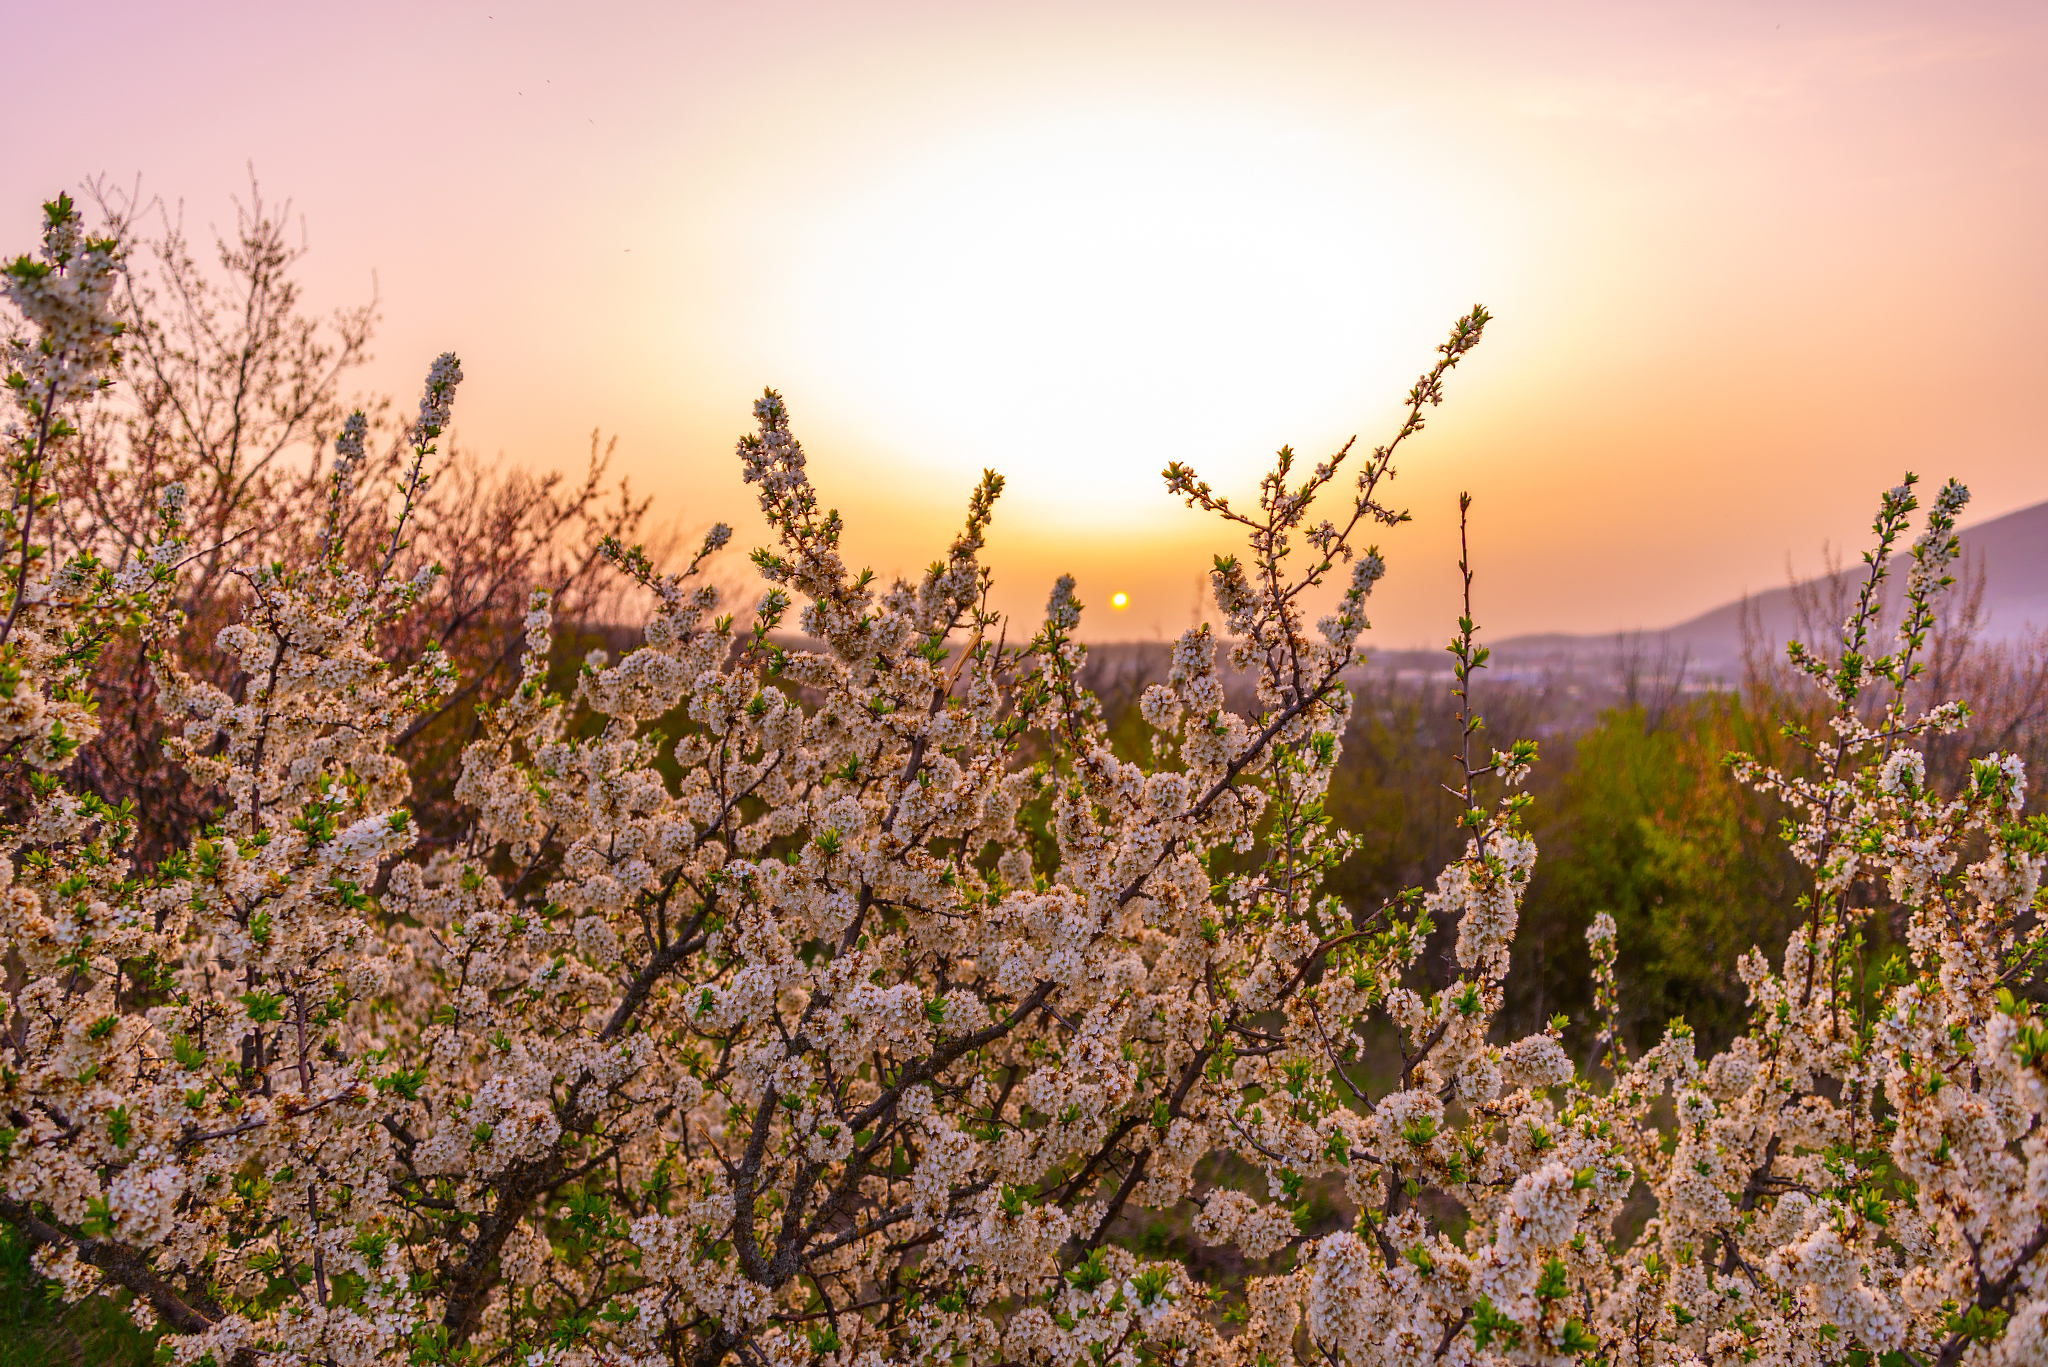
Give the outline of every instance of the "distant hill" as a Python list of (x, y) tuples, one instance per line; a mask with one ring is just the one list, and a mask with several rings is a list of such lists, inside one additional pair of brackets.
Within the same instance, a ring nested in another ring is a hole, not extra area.
[[(1591, 635), (1541, 633), (1504, 639), (1493, 646), (1496, 658), (1507, 667), (1578, 664), (1625, 649), (1641, 660), (1671, 662), (1684, 658), (1691, 677), (1733, 680), (1740, 674), (1745, 613), (1772, 643), (1782, 643), (1801, 631), (1803, 616), (1838, 625), (1862, 575), (1864, 566), (1852, 560), (1836, 577), (1824, 576), (1731, 602), (1671, 627), (1634, 633)], [(1979, 605), (1981, 639), (2011, 639), (2048, 626), (2048, 502), (2042, 502), (1961, 531), (1962, 561), (1952, 593), (1959, 595), (1981, 574), (1984, 586)], [(1893, 607), (1909, 561), (1905, 555), (1895, 556), (1889, 582)]]

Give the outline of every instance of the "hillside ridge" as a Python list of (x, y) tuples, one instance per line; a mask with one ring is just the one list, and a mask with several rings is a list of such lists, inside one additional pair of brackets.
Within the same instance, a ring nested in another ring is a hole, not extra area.
[[(1741, 668), (1745, 616), (1759, 625), (1770, 642), (1781, 643), (1801, 631), (1803, 602), (1818, 606), (1824, 620), (1833, 614), (1827, 611), (1860, 581), (1864, 566), (1851, 560), (1834, 575), (1822, 575), (1733, 600), (1671, 626), (1634, 632), (1589, 633), (1526, 633), (1496, 642), (1493, 653), (1505, 663), (1532, 663), (1541, 659), (1565, 660), (1614, 651), (1620, 641), (1637, 654), (1687, 660), (1691, 672), (1731, 679)], [(1956, 593), (1964, 593), (1980, 574), (1984, 587), (1979, 601), (1980, 639), (2008, 641), (2048, 627), (2048, 501), (2039, 502), (1961, 530)], [(1894, 556), (1888, 581), (1888, 601), (1895, 602), (1910, 557), (1903, 553)]]

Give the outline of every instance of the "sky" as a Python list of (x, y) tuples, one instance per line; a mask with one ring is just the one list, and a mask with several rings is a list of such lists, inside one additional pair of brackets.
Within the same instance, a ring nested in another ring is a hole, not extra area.
[(1028, 632), (1056, 573), (1076, 574), (1094, 639), (1173, 636), (1193, 621), (1210, 556), (1239, 548), (1227, 529), (1165, 494), (1159, 470), (1178, 459), (1244, 502), (1282, 442), (1309, 456), (1391, 434), (1403, 395), (1459, 313), (1482, 302), (1497, 318), (1403, 457), (1390, 495), (1414, 520), (1385, 534), (1374, 638), (1390, 648), (1442, 642), (1456, 613), (1457, 493), (1471, 490), (1476, 615), (1488, 635), (1660, 627), (1822, 565), (1824, 544), (1859, 546), (1879, 493), (1907, 469), (1972, 485), (1972, 522), (2048, 498), (2048, 6), (2015, 4), (1624, 4), (782, 3), (114, 3), (11, 16), (10, 115), (0, 170), (0, 248), (28, 249), (40, 200), (94, 175), (162, 197), (198, 240), (232, 223), (252, 167), (269, 202), (290, 200), (308, 301), (322, 311), (377, 298), (381, 321), (362, 389), (406, 395), (444, 348), (463, 358), (456, 439), (524, 466), (579, 469), (594, 428), (618, 439), (615, 467), (681, 533), (732, 520), (731, 582), (764, 533), (731, 451), (764, 384), (785, 394), (824, 500), (845, 513), (852, 561), (911, 576), (944, 551), (982, 467), (1008, 479), (987, 550), (1001, 606)]

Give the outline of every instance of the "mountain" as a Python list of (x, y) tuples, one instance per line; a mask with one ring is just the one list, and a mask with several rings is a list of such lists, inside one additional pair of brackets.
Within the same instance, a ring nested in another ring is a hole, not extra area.
[[(1745, 615), (1771, 643), (1781, 643), (1818, 625), (1835, 630), (1845, 616), (1864, 573), (1861, 563), (1850, 563), (1835, 573), (1733, 601), (1671, 627), (1635, 633), (1592, 635), (1545, 633), (1508, 638), (1494, 645), (1494, 656), (1507, 667), (1581, 664), (1625, 650), (1636, 660), (1670, 668), (1683, 658), (1689, 677), (1733, 681), (1741, 675)], [(1982, 593), (1978, 600), (1979, 639), (2016, 639), (2048, 626), (2048, 501), (1966, 528), (1959, 533), (1962, 552), (1950, 598), (1959, 606), (1981, 576)], [(1888, 578), (1888, 602), (1894, 611), (1911, 560), (1902, 553), (1894, 557)]]

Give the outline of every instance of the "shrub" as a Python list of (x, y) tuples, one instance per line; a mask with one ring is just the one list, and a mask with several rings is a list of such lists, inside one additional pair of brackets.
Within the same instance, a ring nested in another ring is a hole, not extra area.
[[(1081, 605), (1063, 578), (1029, 642), (1007, 647), (979, 555), (1002, 480), (984, 475), (958, 538), (915, 584), (850, 572), (778, 395), (764, 394), (738, 456), (777, 538), (753, 558), (768, 583), (743, 631), (702, 578), (724, 528), (677, 574), (613, 537), (605, 554), (655, 602), (642, 646), (550, 687), (553, 619), (543, 592), (525, 614), (522, 675), (463, 750), (447, 836), (424, 848), (398, 739), (463, 686), (441, 646), (397, 631), (435, 579), (395, 569), (462, 375), (442, 356), (405, 435), (401, 503), (374, 540), (343, 534), (363, 424), (341, 428), (322, 537), (296, 557), (241, 567), (246, 609), (214, 642), (246, 682), (233, 693), (181, 664), (176, 588), (190, 533), (181, 486), (158, 490), (149, 535), (123, 567), (43, 555), (37, 525), (119, 341), (107, 300), (122, 257), (59, 200), (41, 254), (9, 265), (4, 284), (32, 329), (12, 346), (0, 723), (23, 796), (4, 816), (0, 928), (15, 966), (0, 1104), (0, 1212), (68, 1299), (118, 1292), (170, 1362), (998, 1363), (2039, 1361), (2047, 1350), (2048, 1030), (2025, 1000), (2041, 972), (2037, 889), (2048, 829), (2020, 811), (2021, 765), (1992, 755), (1954, 792), (1931, 791), (1917, 746), (1962, 716), (1901, 703), (1947, 570), (1962, 490), (1942, 490), (1919, 539), (1897, 646), (1867, 640), (1870, 596), (1916, 502), (1910, 481), (1885, 495), (1870, 583), (1837, 663), (1794, 657), (1831, 709), (1798, 775), (1746, 761), (1739, 772), (1792, 806), (1791, 850), (1814, 884), (1781, 956), (1744, 955), (1748, 1030), (1705, 1060), (1682, 1023), (1637, 1055), (1618, 1037), (1612, 918), (1587, 929), (1605, 1045), (1596, 1068), (1576, 1068), (1552, 1025), (1517, 1039), (1497, 1029), (1521, 903), (1536, 856), (1522, 791), (1536, 747), (1477, 748), (1469, 679), (1486, 662), (1468, 608), (1459, 630), (1458, 851), (1431, 883), (1354, 914), (1327, 884), (1355, 844), (1325, 810), (1380, 555), (1362, 537), (1405, 516), (1381, 501), (1394, 458), (1488, 322), (1478, 309), (1456, 325), (1387, 445), (1299, 469), (1286, 448), (1245, 510), (1175, 463), (1167, 487), (1247, 538), (1212, 574), (1225, 639), (1196, 628), (1140, 703), (1149, 760), (1120, 760), (1079, 674)], [(92, 669), (120, 641), (149, 664), (172, 758), (219, 803), (173, 850), (137, 859), (135, 810), (75, 785), (67, 767), (94, 730)], [(1171, 1211), (1245, 1261), (1241, 1285), (1212, 1284), (1112, 1237), (1131, 1215)], [(1908, 923), (1900, 954), (1873, 964), (1861, 936), (1880, 894)], [(1359, 1061), (1391, 1024), (1399, 1074), (1368, 1084)], [(1258, 682), (1247, 710), (1226, 708), (1217, 653)], [(1441, 987), (1418, 960), (1447, 939)]]

